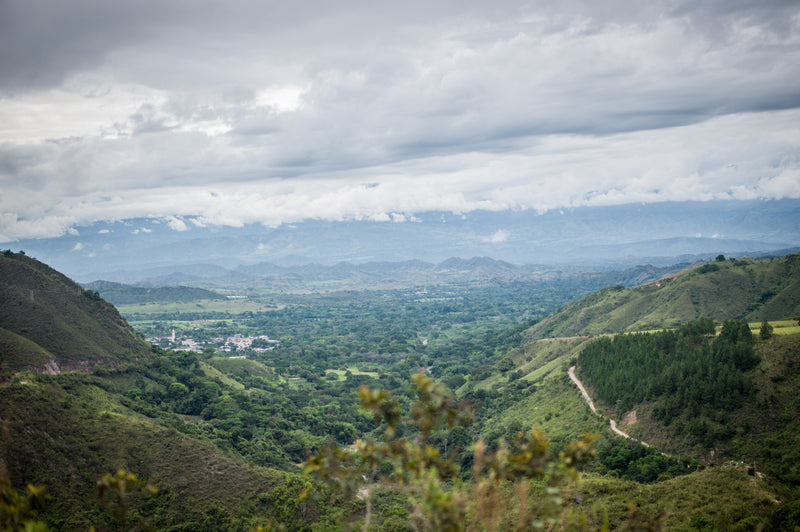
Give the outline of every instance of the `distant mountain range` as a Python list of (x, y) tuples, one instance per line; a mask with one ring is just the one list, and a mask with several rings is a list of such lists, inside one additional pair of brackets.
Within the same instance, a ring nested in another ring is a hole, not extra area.
[(228, 270), (265, 263), (286, 267), (316, 263), (329, 266), (344, 262), (354, 264), (413, 261), (440, 263), (452, 257), (488, 257), (517, 265), (534, 264), (562, 267), (566, 265), (589, 269), (621, 269), (641, 264), (660, 266), (710, 259), (720, 253), (736, 256), (770, 253), (800, 246), (800, 199), (772, 201), (719, 201), (643, 204), (565, 209), (541, 214), (531, 210), (494, 212), (478, 211), (463, 214), (432, 212), (407, 217), (403, 223), (360, 221), (327, 222), (314, 220), (272, 228), (256, 225), (237, 227), (206, 226), (199, 220), (186, 219), (181, 231), (172, 230), (162, 219), (136, 219), (78, 227), (62, 237), (2, 244), (3, 248), (21, 249), (84, 283), (99, 279), (129, 282), (176, 273), (208, 278), (211, 267), (222, 267)]
[(187, 301), (220, 298), (229, 295), (257, 294), (266, 291), (325, 291), (367, 289), (393, 289), (420, 288), (449, 285), (462, 287), (520, 282), (525, 283), (549, 283), (578, 282), (586, 291), (618, 284), (634, 286), (652, 281), (690, 266), (687, 262), (663, 267), (645, 265), (619, 270), (593, 272), (574, 268), (553, 266), (516, 265), (486, 257), (476, 257), (471, 259), (451, 258), (438, 264), (416, 261), (368, 263), (361, 264), (341, 263), (330, 266), (315, 264), (291, 267), (265, 263), (238, 267), (230, 270), (211, 265), (194, 265), (171, 272), (169, 267), (148, 270), (111, 272), (109, 276), (117, 281), (96, 281), (83, 285), (88, 289), (95, 290), (114, 304)]

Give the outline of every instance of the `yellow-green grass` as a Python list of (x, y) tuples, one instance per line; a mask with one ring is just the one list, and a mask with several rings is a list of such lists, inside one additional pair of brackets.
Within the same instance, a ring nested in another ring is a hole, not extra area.
[(224, 384), (238, 390), (242, 390), (246, 387), (236, 380), (231, 378), (224, 374), (216, 368), (204, 362), (200, 362), (200, 367), (206, 376), (210, 378), (217, 378)]
[[(642, 519), (652, 522), (661, 517), (667, 530), (690, 530), (693, 518), (698, 521), (702, 518), (711, 522), (715, 530), (729, 530), (746, 519), (763, 524), (779, 503), (773, 488), (745, 465), (738, 463), (729, 463), (649, 485), (613, 478), (609, 476), (586, 475), (565, 499), (573, 511), (585, 515), (591, 529), (599, 528), (607, 519), (613, 529), (630, 517), (632, 510)], [(750, 527), (741, 530), (754, 529)]]
[(556, 371), (532, 392), (527, 394), (518, 401), (487, 422), (487, 427), (490, 431), (501, 426), (507, 427), (516, 421), (525, 429), (539, 427), (550, 440), (572, 441), (584, 433), (594, 433), (601, 434), (608, 429), (607, 422), (596, 417), (582, 398), (578, 389), (568, 378), (566, 374)]
[(117, 307), (121, 314), (126, 315), (186, 313), (219, 312), (228, 312), (232, 314), (239, 314), (245, 312), (257, 312), (279, 310), (274, 303), (250, 299), (230, 299), (228, 300), (201, 300), (190, 302), (164, 302), (131, 304), (121, 305)]
[(508, 380), (506, 375), (495, 373), (486, 379), (473, 384), (473, 390), (500, 388), (504, 394), (519, 394), (519, 399), (509, 407), (488, 420), (484, 432), (488, 433), (501, 431), (513, 424), (520, 426), (525, 429), (540, 427), (548, 438), (559, 440), (573, 440), (583, 433), (600, 433), (608, 430), (606, 422), (600, 420), (592, 414), (588, 406), (583, 400), (578, 389), (569, 379), (566, 372), (571, 358), (577, 355), (586, 343), (592, 341), (592, 337), (576, 337), (534, 341), (511, 352), (509, 356), (515, 363), (517, 370), (525, 374), (518, 380), (528, 386), (535, 383), (536, 387), (523, 392), (515, 390), (517, 382)]
[[(800, 326), (797, 320), (777, 320), (768, 322), (773, 328), (773, 334), (783, 336), (800, 333)], [(761, 322), (753, 322), (748, 324), (754, 336), (760, 332)]]
[(346, 370), (330, 369), (326, 371), (326, 375), (333, 373), (339, 377), (339, 380), (345, 380), (347, 371), (354, 375), (367, 375), (373, 378), (378, 379), (380, 375), (378, 372), (361, 371), (356, 367), (348, 367)]
[[(521, 380), (530, 383), (534, 383), (547, 377), (553, 372), (557, 370), (573, 356), (577, 356), (582, 348), (594, 338), (591, 337), (575, 337), (538, 340), (525, 345), (520, 349), (513, 350), (509, 355), (514, 362), (516, 367), (515, 371), (522, 372)], [(489, 390), (508, 381), (507, 375), (494, 373), (489, 378), (473, 383), (473, 388), (477, 390)]]
[(796, 281), (800, 266), (795, 254), (780, 259), (770, 260), (741, 260), (713, 263), (688, 270), (660, 281), (628, 289), (610, 287), (566, 306), (564, 310), (536, 324), (529, 332), (534, 337), (553, 337), (608, 332), (634, 331), (672, 327), (703, 317), (709, 317), (719, 322), (744, 316), (750, 321), (764, 317), (789, 317), (797, 314), (797, 296), (800, 286)]
[(235, 377), (239, 373), (258, 376), (268, 378), (275, 378), (275, 373), (271, 368), (257, 361), (248, 359), (221, 357), (213, 357), (208, 360), (208, 364), (220, 372), (226, 375)]

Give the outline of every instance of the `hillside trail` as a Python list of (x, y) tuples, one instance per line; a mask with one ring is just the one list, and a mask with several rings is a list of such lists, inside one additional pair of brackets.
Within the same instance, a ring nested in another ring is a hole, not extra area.
[[(575, 366), (573, 366), (568, 369), (568, 374), (570, 378), (576, 385), (579, 389), (583, 397), (594, 414), (599, 417), (602, 417), (597, 411), (595, 406), (591, 398), (582, 383), (575, 375)], [(627, 439), (633, 439), (648, 448), (650, 445), (640, 440), (637, 440), (617, 427), (615, 420), (609, 419), (610, 429), (615, 433)]]

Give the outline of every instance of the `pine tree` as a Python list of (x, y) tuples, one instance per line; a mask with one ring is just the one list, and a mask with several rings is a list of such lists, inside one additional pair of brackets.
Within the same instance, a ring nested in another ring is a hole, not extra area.
[(762, 322), (760, 330), (759, 335), (762, 340), (766, 340), (772, 337), (773, 333), (773, 328), (766, 319)]

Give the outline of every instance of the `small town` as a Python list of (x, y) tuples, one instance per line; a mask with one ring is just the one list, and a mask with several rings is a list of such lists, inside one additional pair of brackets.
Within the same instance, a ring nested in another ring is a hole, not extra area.
[(219, 352), (235, 352), (249, 350), (258, 353), (262, 353), (272, 350), (279, 344), (278, 340), (274, 340), (265, 335), (255, 336), (244, 336), (237, 334), (226, 338), (220, 337), (215, 337), (205, 341), (200, 341), (184, 336), (178, 337), (174, 329), (169, 336), (146, 338), (148, 342), (171, 351), (191, 351), (199, 353), (210, 347)]

